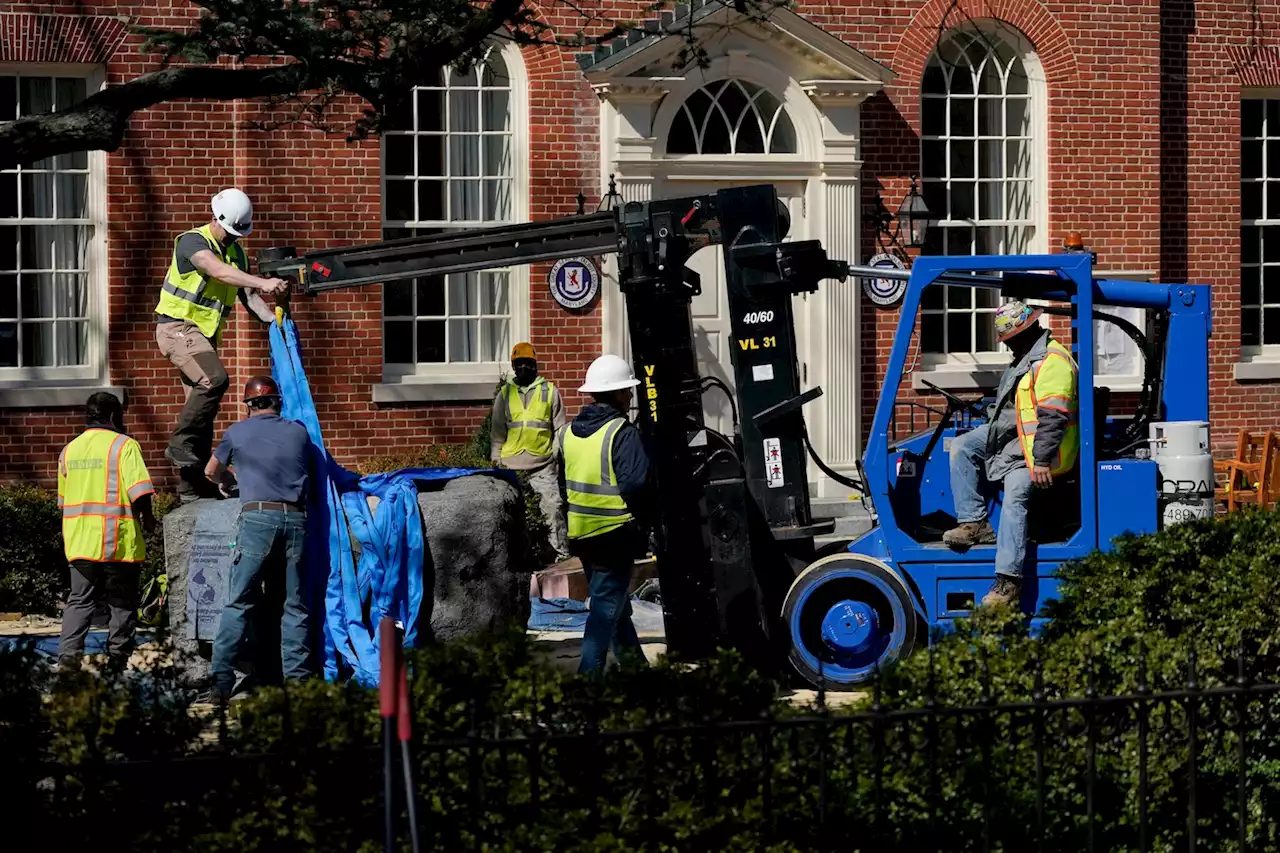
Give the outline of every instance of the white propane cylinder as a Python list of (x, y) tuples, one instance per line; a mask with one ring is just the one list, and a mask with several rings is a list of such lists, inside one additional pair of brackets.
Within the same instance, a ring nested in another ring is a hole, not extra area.
[(1214, 463), (1210, 448), (1209, 424), (1205, 422), (1185, 421), (1151, 423), (1149, 429), (1153, 459), (1157, 464), (1160, 480), (1158, 501), (1161, 513), (1161, 528), (1183, 522), (1212, 516), (1214, 507)]

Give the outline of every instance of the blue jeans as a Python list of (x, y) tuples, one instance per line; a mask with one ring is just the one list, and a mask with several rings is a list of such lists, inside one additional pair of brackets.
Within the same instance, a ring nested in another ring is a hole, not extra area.
[(631, 618), (632, 612), (629, 589), (634, 570), (634, 564), (629, 553), (599, 561), (583, 556), (584, 572), (588, 580), (590, 601), (579, 669), (579, 674), (596, 674), (604, 669), (609, 648), (613, 648), (615, 657), (621, 660), (628, 657), (643, 660), (640, 641)]
[[(997, 533), (996, 573), (1016, 578), (1021, 578), (1026, 556), (1028, 533), (1028, 506), (1033, 487), (1029, 469), (1020, 466), (1008, 472), (1003, 479), (1004, 492), (1000, 522)], [(983, 425), (955, 439), (950, 448), (950, 477), (957, 518), (960, 523), (984, 521), (987, 517), (986, 500), (980, 492), (980, 477), (984, 478), (988, 425)]]
[(233, 664), (240, 658), (253, 622), (253, 611), (264, 599), (264, 590), (283, 590), (283, 614), (281, 620), (281, 661), (284, 678), (301, 679), (312, 674), (308, 611), (302, 586), (303, 556), (306, 533), (306, 519), (303, 513), (263, 510), (241, 512), (237, 528), (236, 551), (228, 580), (227, 601), (222, 613), (213, 649), (212, 674), (215, 689), (229, 693), (235, 682)]

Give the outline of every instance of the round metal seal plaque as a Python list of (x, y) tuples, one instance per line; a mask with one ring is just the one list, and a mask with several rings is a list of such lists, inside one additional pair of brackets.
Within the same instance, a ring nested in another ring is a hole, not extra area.
[[(907, 281), (887, 278), (878, 278), (864, 277), (862, 281), (863, 294), (879, 308), (889, 308), (897, 305), (904, 297), (907, 287)], [(867, 266), (889, 269), (905, 270), (906, 266), (902, 260), (895, 255), (887, 253), (881, 253), (871, 257)]]
[(583, 308), (594, 301), (600, 290), (600, 274), (592, 261), (584, 257), (565, 258), (556, 262), (549, 273), (548, 281), (551, 293), (556, 302), (567, 309), (574, 310)]

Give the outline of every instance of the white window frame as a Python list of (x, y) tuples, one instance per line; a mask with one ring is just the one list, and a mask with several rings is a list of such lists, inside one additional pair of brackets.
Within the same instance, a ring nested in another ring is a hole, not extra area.
[[(0, 406), (81, 405), (90, 391), (102, 390), (107, 376), (106, 342), (108, 317), (107, 297), (109, 270), (107, 256), (106, 196), (107, 192), (106, 153), (102, 151), (91, 151), (86, 153), (88, 166), (86, 221), (91, 230), (86, 249), (87, 325), (86, 364), (81, 366), (0, 368)], [(105, 69), (100, 65), (60, 63), (0, 63), (0, 77), (78, 77), (86, 80), (86, 93), (91, 94), (104, 89), (106, 81)], [(8, 220), (14, 224), (51, 223), (57, 220)]]
[[(1033, 158), (1029, 171), (1031, 236), (1027, 248), (1029, 254), (1046, 254), (1048, 242), (1047, 199), (1048, 178), (1047, 115), (1047, 89), (1042, 65), (1033, 46), (1024, 35), (1003, 22), (983, 18), (946, 32), (946, 38), (958, 31), (978, 29), (992, 37), (998, 37), (1016, 52), (1027, 75), (1028, 127), (1028, 143), (1031, 147)], [(966, 389), (980, 387), (989, 381), (993, 372), (1001, 370), (1009, 363), (1008, 348), (998, 343), (996, 352), (920, 352), (921, 377), (942, 387)], [(1008, 220), (942, 220), (944, 227), (951, 224), (972, 227), (998, 226)], [(921, 315), (938, 313), (938, 309), (922, 310)], [(923, 92), (918, 88), (917, 92), (923, 109)], [(948, 310), (942, 309), (945, 324)], [(923, 146), (919, 154), (923, 162)], [(925, 139), (921, 132), (921, 147)]]
[[(1246, 346), (1237, 339), (1239, 347), (1239, 360), (1234, 370), (1236, 379), (1280, 379), (1280, 345), (1275, 344), (1269, 345)], [(1243, 88), (1240, 98), (1242, 111), (1244, 100), (1280, 101), (1280, 87)], [(1238, 189), (1241, 208), (1240, 228), (1251, 226), (1257, 227), (1280, 226), (1280, 217), (1274, 216), (1268, 218), (1246, 221), (1243, 216), (1243, 193), (1242, 186)], [(1262, 264), (1260, 258), (1259, 291), (1260, 305), (1264, 303)], [(1266, 150), (1267, 146), (1263, 144), (1263, 179), (1267, 179)], [(1241, 148), (1243, 148), (1243, 115), (1238, 128)], [(1239, 178), (1241, 186), (1245, 179), (1241, 161)], [(1241, 275), (1239, 296), (1243, 299), (1243, 284)], [(1239, 269), (1243, 271), (1244, 265), (1241, 260)]]
[[(385, 357), (385, 327), (382, 323), (382, 304), (379, 308), (379, 334), (383, 339), (382, 383), (373, 387), (374, 402), (464, 401), (491, 400), (495, 386), (508, 367), (507, 359), (493, 362), (389, 364)], [(508, 42), (496, 42), (494, 47), (506, 65), (510, 88), (508, 106), (511, 131), (511, 224), (529, 222), (529, 141), (528, 76), (521, 49)], [(501, 269), (507, 273), (511, 342), (527, 340), (530, 323), (530, 273), (527, 264)], [(385, 135), (380, 143), (380, 220), (383, 228), (439, 228), (440, 222), (404, 222), (387, 219), (385, 203), (387, 179), (384, 169), (386, 145)], [(469, 221), (459, 224), (468, 228), (485, 227), (495, 223)]]

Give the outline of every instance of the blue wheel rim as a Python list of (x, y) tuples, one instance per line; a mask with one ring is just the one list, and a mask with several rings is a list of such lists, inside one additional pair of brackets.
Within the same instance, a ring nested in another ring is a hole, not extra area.
[[(868, 679), (889, 660), (896, 658), (905, 644), (907, 619), (912, 616), (904, 605), (900, 592), (888, 581), (861, 566), (832, 567), (805, 587), (793, 605), (788, 627), (794, 651), (804, 664), (827, 681), (840, 684), (859, 683)], [(851, 627), (844, 647), (833, 650), (831, 642), (824, 638), (815, 642), (814, 636), (822, 637), (821, 627), (829, 619), (834, 621), (839, 615), (836, 611), (847, 601), (851, 606), (852, 614), (874, 614), (874, 630), (862, 625), (856, 630)], [(859, 633), (867, 633), (867, 637), (859, 638)]]

